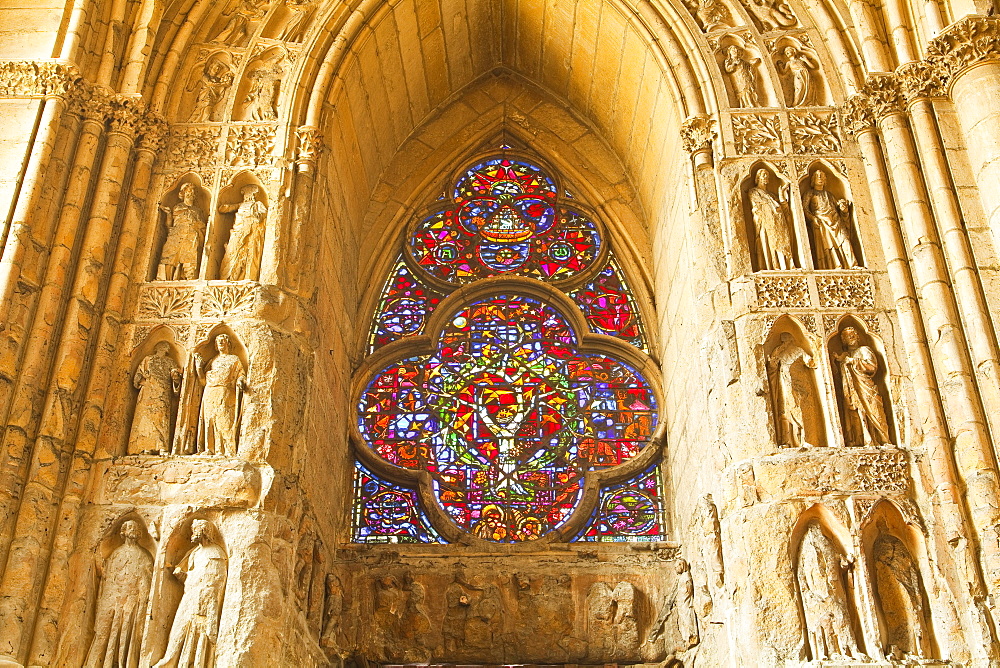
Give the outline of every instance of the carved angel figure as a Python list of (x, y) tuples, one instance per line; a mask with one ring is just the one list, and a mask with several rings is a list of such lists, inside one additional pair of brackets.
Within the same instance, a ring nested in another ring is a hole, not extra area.
[(759, 59), (751, 59), (747, 58), (744, 50), (735, 45), (731, 45), (726, 48), (726, 55), (723, 65), (723, 69), (730, 76), (730, 80), (737, 97), (739, 107), (745, 108), (758, 106), (759, 101), (757, 89), (757, 82), (756, 65), (760, 62)]
[(205, 63), (201, 77), (194, 85), (197, 90), (196, 96), (188, 121), (193, 122), (214, 122), (222, 120), (226, 93), (233, 82), (234, 75), (229, 66), (223, 59), (222, 54), (216, 52)]
[(813, 358), (795, 343), (790, 332), (781, 332), (780, 342), (767, 359), (767, 366), (769, 374), (775, 424), (777, 428), (779, 445), (798, 447), (805, 445), (805, 431), (803, 413), (803, 395), (806, 390), (797, 386), (793, 379), (792, 366), (799, 362), (811, 368), (815, 368), (816, 364)]
[(854, 268), (859, 266), (852, 247), (850, 229), (850, 203), (844, 199), (839, 200), (825, 188), (827, 178), (825, 172), (815, 168), (810, 175), (811, 188), (803, 194), (803, 207), (806, 218), (813, 228), (818, 249), (817, 256), (817, 269), (835, 269)]
[(292, 42), (300, 42), (303, 38), (309, 22), (315, 9), (313, 5), (313, 0), (286, 0), (286, 7), (292, 15), (283, 28), (279, 36), (280, 40)]
[(888, 432), (888, 425), (881, 395), (874, 377), (879, 368), (878, 358), (869, 346), (861, 345), (859, 335), (854, 327), (845, 327), (840, 334), (845, 350), (841, 353), (834, 353), (833, 358), (840, 366), (841, 374), (842, 396), (845, 412), (845, 441), (848, 446), (875, 446), (889, 443)]
[(796, 267), (792, 249), (791, 234), (787, 213), (788, 191), (789, 187), (786, 183), (779, 188), (776, 199), (767, 188), (770, 178), (768, 170), (759, 167), (754, 174), (755, 184), (748, 192), (748, 197), (755, 229), (758, 261), (760, 270), (788, 270)]
[(139, 391), (130, 432), (128, 454), (168, 452), (171, 441), (171, 424), (173, 413), (173, 399), (179, 393), (182, 376), (180, 366), (170, 355), (170, 345), (162, 341), (154, 346), (153, 353), (145, 357), (137, 367), (132, 383)]
[(208, 532), (208, 521), (195, 519), (191, 526), (191, 539), (195, 544), (173, 570), (173, 574), (184, 584), (184, 591), (175, 613), (169, 636), (167, 649), (163, 658), (153, 668), (165, 668), (176, 664), (180, 668), (211, 668), (214, 664), (215, 649), (227, 577), (227, 556), (221, 547), (213, 542)]
[(162, 249), (157, 274), (157, 280), (193, 280), (198, 278), (198, 266), (201, 253), (207, 219), (205, 214), (195, 201), (195, 185), (186, 181), (179, 188), (180, 201), (172, 207), (160, 206), (160, 210), (166, 214), (167, 237)]
[(194, 356), (194, 369), (203, 388), (198, 425), (198, 453), (236, 457), (242, 393), (248, 389), (242, 361), (231, 352), (231, 342), (228, 335), (221, 334), (215, 337), (215, 344), (218, 354), (206, 363), (197, 352)]
[(607, 660), (610, 656), (626, 660), (635, 653), (639, 643), (639, 633), (635, 611), (635, 606), (637, 595), (634, 585), (627, 582), (618, 582), (613, 585), (603, 582), (592, 584), (587, 597), (588, 627), (591, 638), (590, 649), (595, 658)]
[(819, 67), (818, 61), (803, 50), (790, 45), (781, 50), (785, 60), (777, 61), (777, 66), (780, 73), (790, 78), (793, 92), (792, 106), (806, 106), (814, 103), (815, 93), (815, 72)]
[(791, 28), (797, 24), (797, 20), (790, 6), (783, 0), (747, 0), (745, 4), (759, 21), (764, 31)]
[(250, 37), (250, 25), (252, 21), (260, 20), (266, 13), (269, 0), (241, 0), (239, 4), (223, 28), (211, 41), (237, 47), (242, 47)]
[(851, 611), (844, 580), (844, 573), (851, 565), (839, 552), (822, 531), (818, 523), (814, 521), (808, 525), (800, 546), (797, 573), (806, 625), (807, 636), (813, 660), (859, 658), (859, 652), (853, 631)]
[(733, 20), (730, 12), (727, 6), (720, 0), (697, 0), (697, 6), (695, 10), (696, 17), (701, 23), (705, 32), (709, 32), (723, 28), (730, 27), (733, 25)]
[(264, 238), (264, 231), (267, 208), (264, 203), (255, 199), (260, 187), (252, 184), (242, 187), (241, 192), (243, 199), (240, 203), (220, 205), (219, 212), (223, 213), (236, 212), (235, 220), (221, 265), (220, 273), (222, 279), (231, 281), (246, 280), (256, 280), (259, 274)]
[(245, 119), (252, 121), (270, 121), (278, 118), (277, 106), (282, 77), (285, 73), (284, 62), (284, 54), (279, 50), (266, 57), (261, 58), (256, 64), (249, 67), (246, 75), (250, 82), (249, 88), (243, 100)]
[(127, 520), (121, 524), (120, 533), (125, 542), (109, 554), (101, 569), (102, 578), (94, 624), (94, 636), (84, 663), (84, 668), (103, 668), (107, 666), (115, 666), (119, 668), (137, 668), (145, 623), (146, 605), (152, 578), (153, 560), (149, 552), (138, 543), (141, 534), (138, 522)]

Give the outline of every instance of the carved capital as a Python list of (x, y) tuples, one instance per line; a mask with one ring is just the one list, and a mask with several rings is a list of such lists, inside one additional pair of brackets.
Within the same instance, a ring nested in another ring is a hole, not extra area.
[(682, 144), (685, 150), (692, 154), (704, 151), (711, 151), (711, 143), (717, 136), (716, 121), (708, 116), (702, 115), (690, 116), (682, 123), (681, 131)]
[(81, 78), (79, 73), (74, 66), (54, 61), (9, 60), (0, 62), (0, 98), (27, 98), (66, 96)]
[(929, 59), (938, 63), (947, 79), (952, 79), (966, 69), (985, 61), (1000, 59), (1000, 17), (974, 15), (965, 17), (949, 26), (940, 34), (929, 42), (927, 49)]
[(898, 79), (892, 74), (876, 74), (869, 76), (864, 87), (864, 92), (868, 97), (876, 120), (880, 119), (893, 114), (903, 112), (905, 102)]
[(101, 87), (82, 85), (78, 89), (72, 103), (71, 110), (85, 120), (103, 125), (111, 110), (111, 96), (107, 90)]
[(159, 153), (166, 145), (166, 139), (168, 131), (168, 125), (163, 118), (149, 111), (142, 119), (139, 128), (140, 137), (138, 146), (140, 150), (145, 150), (155, 153)]
[(318, 156), (322, 143), (322, 137), (318, 128), (311, 126), (303, 126), (296, 129), (297, 151), (296, 158), (297, 162), (315, 162)]
[(147, 112), (147, 108), (144, 102), (140, 98), (117, 95), (111, 99), (108, 117), (109, 132), (122, 134), (134, 138), (142, 129)]
[(902, 95), (907, 103), (920, 99), (943, 97), (946, 93), (946, 74), (938, 62), (925, 60), (907, 63), (899, 67), (895, 73)]
[(869, 98), (863, 93), (857, 93), (845, 101), (840, 110), (841, 128), (849, 134), (856, 135), (869, 130), (874, 130), (875, 124), (875, 116)]

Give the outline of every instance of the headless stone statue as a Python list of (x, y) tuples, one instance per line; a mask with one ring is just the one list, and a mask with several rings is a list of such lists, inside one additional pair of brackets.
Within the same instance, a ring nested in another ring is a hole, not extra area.
[(140, 645), (142, 641), (148, 595), (152, 578), (153, 560), (148, 551), (138, 544), (140, 533), (139, 525), (135, 521), (129, 520), (122, 523), (120, 532), (125, 542), (111, 553), (103, 565), (103, 577), (98, 598), (94, 627), (94, 636), (84, 663), (84, 668), (138, 668)]
[(794, 381), (791, 367), (799, 362), (811, 368), (815, 368), (815, 363), (812, 357), (796, 344), (790, 333), (784, 332), (780, 334), (780, 343), (769, 356), (767, 362), (771, 384), (773, 407), (778, 436), (779, 445), (798, 447), (805, 445), (805, 433), (803, 409), (804, 395), (808, 388), (799, 387)]
[(158, 342), (154, 348), (153, 354), (145, 357), (138, 366), (133, 381), (134, 385), (139, 391), (131, 428), (128, 450), (129, 454), (168, 452), (171, 441), (171, 422), (173, 414), (173, 401), (180, 389), (181, 373), (179, 365), (170, 355), (170, 345), (165, 342)]
[(808, 526), (800, 546), (797, 573), (806, 625), (807, 636), (812, 660), (841, 659), (859, 656), (851, 621), (850, 606), (844, 584), (843, 571), (849, 565), (822, 531), (818, 523), (813, 521)]
[(221, 547), (213, 543), (208, 534), (208, 522), (204, 520), (193, 520), (191, 527), (191, 537), (195, 545), (174, 569), (173, 573), (184, 585), (184, 591), (173, 619), (166, 652), (154, 668), (164, 668), (175, 665), (179, 668), (211, 668), (214, 663), (219, 624), (227, 576), (227, 558)]

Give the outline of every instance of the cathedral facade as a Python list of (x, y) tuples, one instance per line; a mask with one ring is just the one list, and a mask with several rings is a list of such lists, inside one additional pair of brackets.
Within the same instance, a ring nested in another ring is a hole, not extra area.
[(0, 202), (0, 665), (65, 667), (502, 665), (811, 666), (1000, 666), (1000, 19), (979, 0), (44, 0), (0, 5)]

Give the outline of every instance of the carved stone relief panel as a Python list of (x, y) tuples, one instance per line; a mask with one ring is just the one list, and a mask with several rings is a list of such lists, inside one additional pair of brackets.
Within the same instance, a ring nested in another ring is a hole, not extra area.
[(780, 77), (785, 105), (789, 107), (805, 107), (825, 104), (828, 99), (819, 55), (807, 35), (785, 35), (765, 41), (776, 70)]
[(270, 0), (235, 0), (216, 23), (216, 29), (210, 31), (208, 39), (213, 42), (235, 47), (241, 47), (245, 46), (254, 32), (258, 23), (265, 17), (270, 6)]
[(193, 289), (189, 287), (169, 287), (145, 286), (140, 290), (137, 315), (139, 319), (163, 319), (186, 318), (191, 318), (194, 293)]
[(793, 28), (798, 25), (798, 20), (790, 6), (785, 0), (742, 0), (743, 4), (751, 15), (761, 32), (768, 32), (776, 30)]
[(178, 128), (173, 130), (170, 135), (167, 146), (167, 163), (171, 169), (183, 170), (206, 171), (215, 165), (218, 159), (218, 154), (221, 135), (221, 128), (214, 127), (210, 128)]
[(758, 304), (761, 308), (774, 309), (799, 308), (808, 308), (811, 304), (806, 276), (774, 276), (766, 275), (755, 277)]
[(685, 5), (695, 18), (700, 28), (707, 33), (736, 27), (738, 23), (728, 5), (721, 0), (686, 0)]
[(741, 155), (777, 155), (783, 151), (783, 146), (779, 116), (775, 114), (733, 114), (732, 119), (733, 135), (736, 152)]
[(793, 112), (789, 116), (793, 152), (797, 154), (819, 154), (838, 153), (843, 149), (839, 133), (838, 117), (835, 112)]
[(237, 125), (230, 127), (226, 143), (225, 163), (230, 166), (264, 167), (273, 165), (275, 160), (275, 149), (276, 127), (272, 125), (260, 126)]
[(275, 46), (264, 50), (249, 62), (244, 73), (244, 79), (238, 90), (238, 102), (233, 119), (254, 122), (268, 122), (278, 120), (278, 103), (283, 79), (290, 65), (288, 49), (283, 46)]
[(870, 310), (875, 307), (873, 287), (871, 277), (866, 274), (845, 274), (818, 275), (816, 279), (820, 303), (820, 307), (831, 308)]
[(234, 71), (236, 65), (232, 54), (224, 50), (217, 50), (207, 54), (203, 60), (195, 65), (191, 78), (181, 98), (181, 108), (189, 110), (186, 117), (182, 115), (178, 120), (193, 123), (218, 122), (223, 121), (229, 93), (236, 77)]

